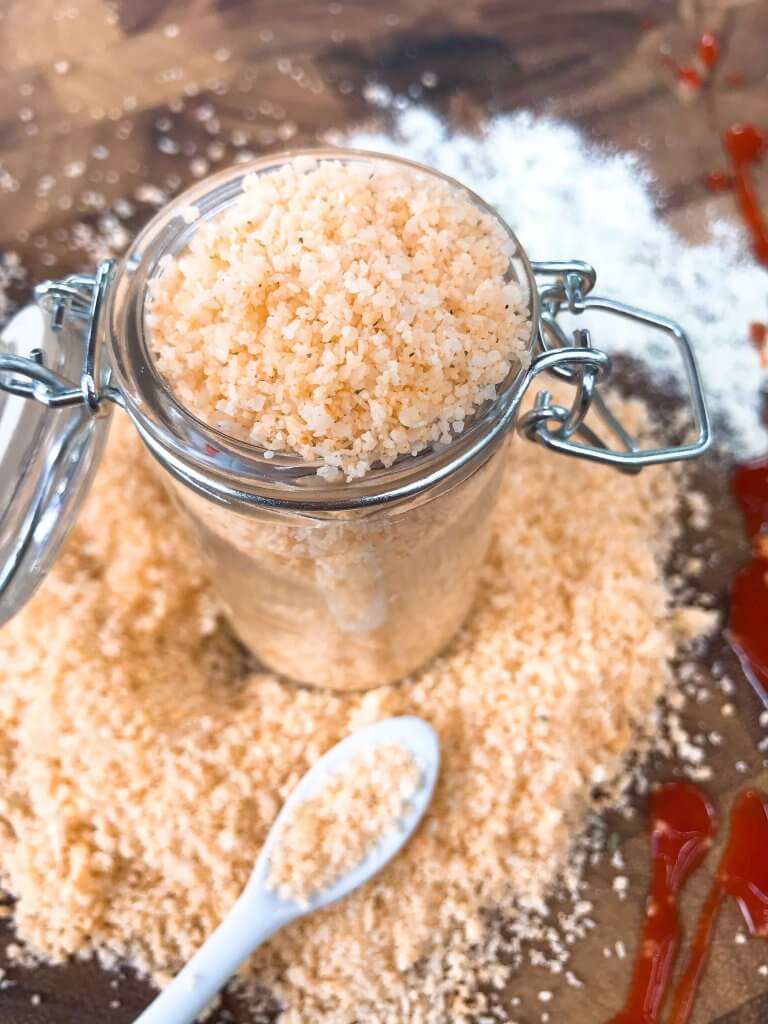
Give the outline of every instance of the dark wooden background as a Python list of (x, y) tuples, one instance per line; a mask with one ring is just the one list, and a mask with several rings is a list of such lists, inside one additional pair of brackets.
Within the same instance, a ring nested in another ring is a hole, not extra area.
[[(28, 275), (12, 284), (11, 297), (22, 301), (33, 281), (85, 266), (99, 255), (98, 234), (124, 224), (129, 232), (149, 217), (160, 197), (141, 187), (149, 183), (173, 191), (242, 154), (315, 141), (319, 133), (370, 118), (389, 118), (365, 99), (371, 80), (439, 111), (456, 124), (472, 129), (486, 114), (525, 107), (567, 115), (593, 137), (642, 154), (660, 179), (659, 210), (687, 237), (701, 237), (714, 216), (734, 216), (733, 198), (708, 191), (705, 173), (723, 165), (719, 134), (731, 121), (748, 119), (768, 128), (768, 3), (723, 0), (351, 0), (343, 2), (203, 0), (57, 0), (3, 0), (0, 14), (0, 253), (15, 252)], [(633, 897), (616, 913), (607, 870), (597, 867), (589, 879), (600, 927), (575, 953), (573, 969), (588, 982), (584, 990), (567, 990), (554, 1005), (553, 1020), (600, 1024), (622, 1003), (638, 928), (646, 869), (644, 821), (610, 822), (622, 838)], [(11, 985), (0, 989), (0, 1024), (119, 1024), (130, 1021), (150, 998), (150, 989), (127, 974), (108, 976), (89, 963), (59, 969), (7, 970)], [(722, 920), (694, 1024), (755, 1024), (768, 1021), (768, 979), (757, 970), (768, 958), (767, 943), (733, 944), (739, 913), (730, 906)], [(710, 788), (723, 811), (734, 791), (750, 782), (766, 787), (768, 775), (757, 751), (757, 702), (744, 682), (733, 696), (739, 713), (724, 720), (718, 702), (702, 706), (689, 720), (694, 728), (717, 728), (726, 738)], [(744, 553), (737, 516), (727, 497), (725, 467), (711, 463), (701, 474), (716, 502), (709, 583), (719, 594)], [(724, 56), (704, 95), (687, 103), (663, 57), (687, 63), (703, 28), (719, 32)], [(558, 989), (552, 977), (526, 968), (517, 989)], [(214, 1021), (248, 1021), (247, 1011), (230, 998)], [(701, 658), (703, 668), (718, 658), (739, 674), (719, 640)], [(705, 870), (690, 888), (688, 910), (696, 911), (708, 882)], [(534, 998), (513, 1016), (524, 1023), (541, 1020)], [(619, 938), (627, 943), (628, 959), (603, 955)], [(756, 178), (768, 208), (768, 168)], [(749, 766), (745, 774), (733, 768), (739, 757)], [(658, 774), (673, 770), (660, 759)]]

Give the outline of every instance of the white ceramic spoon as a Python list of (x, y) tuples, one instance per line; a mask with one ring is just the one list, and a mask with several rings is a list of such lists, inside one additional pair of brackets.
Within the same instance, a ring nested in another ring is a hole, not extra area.
[[(414, 832), (430, 802), (438, 774), (440, 755), (438, 737), (432, 727), (418, 717), (404, 716), (381, 721), (354, 733), (328, 751), (298, 783), (275, 820), (244, 891), (226, 918), (181, 971), (133, 1024), (190, 1024), (255, 949), (288, 923), (324, 907), (348, 894), (369, 880), (396, 855)], [(337, 772), (365, 747), (386, 742), (398, 743), (410, 751), (421, 769), (422, 779), (397, 827), (387, 832), (366, 858), (331, 886), (319, 892), (305, 906), (284, 898), (265, 887), (271, 852), (278, 840), (281, 827), (295, 806), (311, 797), (327, 774)]]

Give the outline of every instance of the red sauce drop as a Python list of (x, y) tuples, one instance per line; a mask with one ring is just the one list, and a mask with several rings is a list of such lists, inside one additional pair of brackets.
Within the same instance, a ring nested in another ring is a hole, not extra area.
[(629, 994), (624, 1009), (612, 1019), (611, 1024), (654, 1024), (658, 1021), (669, 987), (681, 940), (681, 927), (678, 898), (683, 886), (702, 861), (710, 847), (715, 828), (714, 812), (706, 797), (694, 786), (685, 782), (674, 782), (659, 787), (651, 794), (649, 807), (651, 820), (651, 881), (641, 939)]
[(703, 77), (700, 71), (695, 67), (691, 65), (680, 65), (672, 58), (668, 56), (661, 56), (661, 62), (667, 66), (673, 71), (678, 82), (686, 88), (697, 91), (703, 86)]
[(676, 68), (676, 72), (677, 78), (681, 85), (693, 89), (699, 89), (703, 83), (702, 75), (696, 68), (687, 65)]
[(762, 533), (768, 532), (768, 455), (736, 467), (731, 476), (731, 490), (742, 512), (746, 534), (751, 541), (758, 541)]
[(718, 37), (713, 32), (704, 32), (700, 37), (697, 49), (697, 54), (702, 64), (710, 71), (714, 68), (718, 61), (720, 54), (720, 46)]
[(762, 698), (768, 701), (768, 560), (755, 556), (737, 575), (731, 586), (730, 594), (729, 641), (740, 662), (745, 673)]
[(718, 871), (718, 881), (728, 895), (737, 901), (749, 930), (753, 936), (768, 938), (768, 820), (768, 804), (762, 794), (754, 790), (747, 790), (737, 797), (732, 811), (730, 837)]
[(766, 344), (768, 341), (768, 324), (761, 322), (751, 322), (749, 326), (749, 332), (750, 340), (755, 348), (756, 348), (764, 366), (767, 364), (768, 356), (768, 351)]
[(734, 184), (733, 176), (728, 172), (724, 171), (710, 172), (706, 178), (706, 182), (711, 191), (716, 192), (722, 192), (730, 190)]
[(679, 65), (669, 57), (663, 57), (661, 61), (673, 69), (679, 83), (685, 87), (697, 91), (701, 89), (704, 84), (705, 80), (709, 78), (719, 59), (720, 53), (720, 46), (718, 37), (713, 32), (704, 32), (699, 39), (696, 51), (696, 59), (693, 64), (685, 65)]
[(768, 146), (768, 137), (753, 124), (735, 124), (728, 129), (723, 140), (724, 148), (732, 163), (734, 178), (734, 185), (743, 218), (751, 234), (754, 254), (759, 261), (768, 265), (768, 224), (763, 216), (748, 170), (749, 165), (756, 163), (763, 157)]
[(766, 148), (766, 135), (755, 126), (750, 124), (735, 124), (725, 133), (724, 140), (725, 150), (734, 161), (743, 164), (755, 162), (761, 158)]
[(730, 71), (724, 77), (724, 83), (730, 88), (738, 89), (744, 87), (746, 84), (746, 77), (742, 72), (736, 71)]
[(752, 789), (737, 795), (731, 814), (729, 838), (714, 881), (700, 916), (689, 959), (677, 988), (669, 1024), (687, 1024), (691, 1016), (700, 979), (707, 961), (718, 913), (724, 897), (729, 895), (738, 902), (748, 928), (752, 935), (768, 938), (768, 808), (762, 795)]
[(216, 447), (209, 443), (204, 443), (203, 450), (206, 455), (213, 457), (217, 455), (219, 451)]
[(731, 488), (743, 514), (746, 532), (755, 545), (753, 557), (731, 583), (729, 609), (729, 640), (742, 665), (745, 673), (764, 700), (768, 700), (768, 456), (737, 467), (731, 477)]

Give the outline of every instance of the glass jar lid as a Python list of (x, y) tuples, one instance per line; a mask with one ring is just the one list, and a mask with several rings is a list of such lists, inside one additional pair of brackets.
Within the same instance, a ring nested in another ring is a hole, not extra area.
[[(52, 566), (86, 496), (103, 449), (109, 425), (108, 403), (94, 410), (85, 396), (95, 377), (84, 380), (85, 350), (90, 332), (83, 329), (82, 315), (90, 313), (91, 299), (80, 289), (81, 279), (71, 279), (75, 302), (50, 317), (41, 305), (31, 304), (17, 313), (0, 335), (0, 373), (4, 379), (0, 394), (0, 626), (31, 597)], [(73, 382), (70, 388), (62, 387), (62, 382)]]

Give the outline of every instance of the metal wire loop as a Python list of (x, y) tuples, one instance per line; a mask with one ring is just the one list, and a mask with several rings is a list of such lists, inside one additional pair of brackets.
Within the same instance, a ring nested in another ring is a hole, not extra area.
[(37, 349), (27, 357), (0, 353), (0, 389), (16, 396), (33, 399), (50, 408), (56, 408), (83, 404), (96, 413), (103, 398), (112, 398), (111, 389), (104, 386), (101, 371), (99, 328), (103, 300), (115, 263), (109, 259), (101, 264), (94, 275), (72, 275), (61, 281), (44, 282), (35, 288), (35, 298), (48, 315), (49, 327), (56, 332), (61, 331), (68, 316), (86, 324), (83, 366), (79, 383), (67, 380), (44, 365), (44, 354)]
[[(580, 374), (576, 374), (576, 392), (571, 406), (567, 416), (561, 427), (561, 435), (568, 438), (582, 426), (591, 405), (600, 370), (597, 364), (586, 364)], [(574, 340), (578, 346), (588, 349), (592, 348), (589, 331), (581, 329), (574, 331)]]
[[(711, 433), (700, 378), (690, 343), (683, 329), (673, 321), (617, 301), (591, 295), (597, 278), (594, 269), (581, 260), (531, 263), (538, 284), (541, 312), (538, 328), (538, 351), (529, 368), (524, 388), (542, 371), (550, 372), (576, 389), (569, 407), (553, 403), (550, 393), (545, 390), (537, 394), (532, 408), (518, 419), (518, 431), (529, 439), (563, 453), (608, 464), (625, 472), (637, 473), (643, 466), (696, 457), (710, 447)], [(575, 329), (571, 339), (557, 319), (562, 311), (577, 315), (591, 309), (639, 322), (662, 331), (671, 337), (679, 349), (687, 379), (692, 417), (698, 435), (691, 443), (643, 450), (607, 406), (598, 388), (599, 378), (611, 370), (608, 355), (593, 346), (589, 330)], [(592, 410), (621, 448), (612, 448), (586, 421)], [(577, 443), (577, 435), (587, 443)]]
[(0, 354), (0, 389), (20, 397), (31, 398), (51, 408), (80, 404), (84, 401), (81, 388), (68, 382), (32, 358)]

